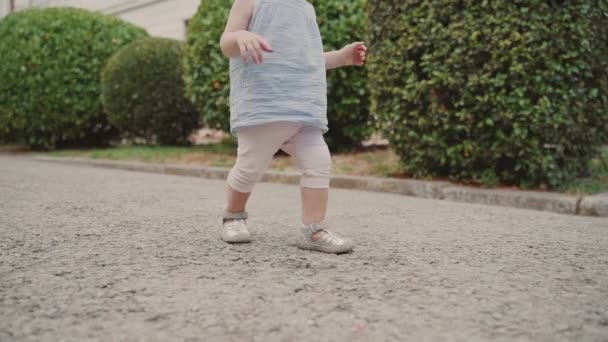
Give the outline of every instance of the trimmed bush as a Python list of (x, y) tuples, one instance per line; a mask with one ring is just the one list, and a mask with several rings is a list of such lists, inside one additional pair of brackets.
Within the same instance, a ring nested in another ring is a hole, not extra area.
[(198, 114), (192, 105), (184, 96), (184, 84), (182, 72), (183, 43), (172, 39), (154, 38), (144, 38), (128, 45), (115, 54), (108, 62), (102, 73), (101, 80), (101, 88), (102, 102), (111, 124), (119, 128), (122, 133), (131, 138), (143, 138), (150, 142), (154, 141), (163, 144), (183, 145), (189, 143), (188, 138), (192, 131), (198, 127)]
[(602, 0), (544, 1), (415, 1), (399, 2), (368, 0), (372, 39), (369, 70), (372, 107), (382, 130), (400, 156), (405, 172), (415, 176), (448, 176), (454, 179), (490, 184), (500, 182), (528, 186), (555, 187), (567, 180), (586, 173), (588, 163), (608, 136), (607, 26), (608, 3)]
[(98, 145), (107, 143), (117, 132), (108, 123), (99, 99), (100, 70), (108, 58), (116, 51), (131, 41), (146, 36), (144, 30), (113, 17), (72, 8), (30, 9), (12, 14), (0, 21), (0, 120), (0, 134), (4, 139), (36, 146), (50, 147), (71, 144)]
[[(206, 124), (211, 127), (229, 131), (229, 63), (220, 50), (219, 41), (231, 8), (231, 2), (223, 0), (207, 0), (202, 2), (196, 14), (190, 22), (185, 61), (185, 75), (187, 95), (201, 113)], [(333, 150), (354, 148), (370, 134), (369, 115), (369, 100), (365, 68), (352, 67), (328, 71), (328, 118), (330, 131), (326, 134), (326, 141)], [(364, 7), (364, 0), (347, 1), (333, 0), (315, 0), (309, 2), (315, 6), (326, 51), (338, 49), (351, 42), (365, 39), (367, 23)]]

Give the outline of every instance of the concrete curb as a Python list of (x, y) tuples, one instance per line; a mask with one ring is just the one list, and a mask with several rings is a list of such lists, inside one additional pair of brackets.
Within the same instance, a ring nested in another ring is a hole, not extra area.
[[(533, 191), (527, 191), (492, 189), (483, 189), (454, 185), (448, 182), (436, 181), (425, 181), (405, 179), (345, 176), (332, 176), (331, 183), (332, 188), (356, 189), (377, 192), (384, 192), (424, 198), (443, 199), (460, 202), (493, 205), (553, 212), (563, 214), (608, 217), (608, 194), (603, 194), (592, 196), (582, 196)], [(231, 169), (173, 164), (160, 164), (128, 161), (98, 160), (78, 158), (39, 156), (33, 156), (35, 160), (118, 169), (134, 171), (196, 177), (210, 179), (225, 179)], [(262, 182), (286, 184), (299, 184), (300, 173), (269, 171), (263, 177)]]
[(608, 217), (608, 193), (604, 193), (599, 195), (591, 196), (587, 196), (582, 199), (580, 206), (580, 215), (593, 216)]
[(446, 199), (453, 201), (471, 203), (486, 204), (536, 210), (553, 212), (572, 215), (577, 215), (579, 210), (578, 206), (582, 197), (578, 196), (532, 191), (482, 189), (460, 186), (451, 186), (443, 189)]

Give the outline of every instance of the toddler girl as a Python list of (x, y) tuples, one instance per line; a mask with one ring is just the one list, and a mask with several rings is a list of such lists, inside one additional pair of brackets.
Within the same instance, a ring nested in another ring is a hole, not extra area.
[(238, 138), (238, 158), (227, 179), (228, 187), (227, 203), (222, 220), (222, 239), (229, 243), (244, 243), (252, 241), (246, 225), (247, 214), (245, 210), (247, 201), (254, 186), (262, 177), (276, 152), (281, 149), (295, 158), (301, 171), (302, 225), (297, 231), (296, 245), (303, 249), (332, 253), (344, 253), (353, 250), (353, 242), (329, 231), (323, 222), (326, 214), (331, 166), (331, 156), (322, 135), (328, 131), (327, 122), (326, 70), (349, 65), (362, 65), (365, 60), (366, 47), (360, 42), (350, 44), (338, 51), (324, 52), (314, 7), (305, 0), (235, 0), (223, 35), (220, 42), (223, 53), (230, 58), (230, 86), (231, 130)]

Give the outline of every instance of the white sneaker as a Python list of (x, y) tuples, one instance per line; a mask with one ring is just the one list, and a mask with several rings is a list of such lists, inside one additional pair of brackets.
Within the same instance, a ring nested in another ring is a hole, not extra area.
[[(319, 252), (339, 254), (347, 253), (353, 250), (354, 246), (352, 240), (341, 237), (338, 235), (329, 231), (324, 223), (314, 224), (308, 226), (303, 226), (298, 229), (298, 235), (295, 243), (297, 247), (307, 250), (319, 251)], [(316, 235), (320, 237), (316, 240), (313, 240), (311, 236), (318, 232), (321, 232)]]
[(247, 227), (246, 221), (248, 216), (246, 212), (240, 213), (231, 213), (225, 212), (222, 217), (222, 223), (221, 236), (222, 240), (228, 243), (248, 243), (252, 241), (252, 239)]

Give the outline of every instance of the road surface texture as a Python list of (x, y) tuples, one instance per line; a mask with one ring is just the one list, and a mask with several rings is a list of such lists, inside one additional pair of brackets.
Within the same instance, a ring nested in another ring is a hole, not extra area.
[(405, 197), (394, 195), (344, 190), (332, 191), (329, 223), (336, 231), (353, 238), (358, 243), (354, 253), (338, 256), (299, 250), (290, 243), (299, 215), (298, 187), (260, 183), (250, 205), (250, 226), (255, 242), (247, 245), (228, 245), (219, 240), (218, 223), (224, 197), (224, 182), (193, 178), (64, 165), (0, 155), (0, 341), (489, 341), (608, 341), (608, 220)]

